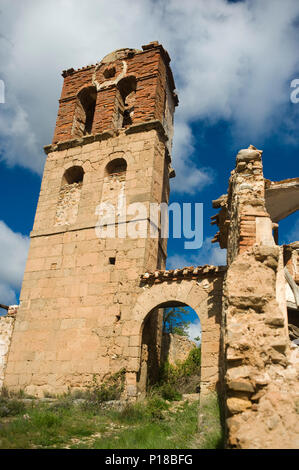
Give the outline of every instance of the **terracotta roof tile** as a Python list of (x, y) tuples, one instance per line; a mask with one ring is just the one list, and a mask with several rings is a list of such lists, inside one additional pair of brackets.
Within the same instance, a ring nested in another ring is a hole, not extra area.
[(205, 265), (195, 267), (193, 266), (173, 269), (171, 270), (157, 270), (153, 272), (146, 272), (140, 276), (141, 282), (145, 283), (150, 282), (162, 282), (166, 280), (175, 280), (184, 278), (191, 279), (207, 275), (222, 275), (226, 270), (226, 266), (221, 266)]

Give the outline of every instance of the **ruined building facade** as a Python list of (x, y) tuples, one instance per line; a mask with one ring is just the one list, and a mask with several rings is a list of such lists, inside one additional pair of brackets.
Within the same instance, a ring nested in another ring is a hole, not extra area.
[[(161, 237), (159, 218), (154, 224), (149, 218), (151, 203), (169, 202), (169, 177), (175, 176), (171, 164), (171, 147), (174, 109), (178, 103), (168, 55), (161, 45), (155, 42), (142, 47), (142, 50), (122, 49), (110, 54), (97, 64), (77, 70), (69, 69), (63, 73), (64, 81), (53, 142), (45, 148), (47, 156), (18, 310), (11, 309), (0, 321), (0, 385), (39, 396), (88, 386), (95, 376), (99, 382), (120, 369), (125, 368), (125, 395), (134, 399), (143, 394), (149, 381), (153, 379), (161, 357), (162, 334), (161, 309), (168, 306), (191, 306), (201, 320), (202, 335), (201, 396), (214, 389), (218, 392), (225, 415), (228, 446), (245, 448), (298, 447), (298, 346), (293, 341), (298, 327), (299, 293), (299, 242), (280, 247), (277, 243), (278, 221), (299, 209), (299, 178), (273, 183), (263, 177), (262, 152), (252, 146), (239, 152), (229, 183), (228, 193), (212, 203), (219, 212), (212, 221), (220, 228), (213, 241), (227, 249), (227, 266), (202, 266), (165, 270), (167, 240)], [(122, 209), (133, 204), (139, 216), (138, 223), (145, 237), (132, 237), (136, 221), (136, 213), (127, 214), (127, 218), (122, 218)], [(103, 217), (99, 204), (114, 205), (118, 213)], [(100, 237), (103, 232), (116, 229), (116, 236)], [(149, 237), (150, 230), (156, 230), (156, 237)], [(139, 211), (141, 202), (147, 213)]]

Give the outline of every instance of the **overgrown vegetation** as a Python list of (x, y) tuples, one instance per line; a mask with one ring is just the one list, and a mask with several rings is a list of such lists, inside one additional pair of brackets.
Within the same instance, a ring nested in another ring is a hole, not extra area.
[(0, 398), (0, 418), (19, 415), (20, 414), (25, 411), (25, 406), (23, 402), (17, 399), (10, 398), (2, 396)]
[(209, 395), (201, 399), (200, 413), (199, 418), (199, 432), (193, 444), (199, 448), (210, 449), (224, 448), (224, 438), (223, 431), (221, 427), (220, 405), (219, 400), (216, 393), (210, 393)]
[(112, 375), (109, 376), (103, 383), (99, 384), (95, 375), (93, 378), (93, 382), (87, 391), (82, 392), (75, 395), (78, 397), (85, 398), (85, 407), (93, 409), (101, 404), (106, 401), (115, 400), (119, 400), (124, 390), (125, 378), (125, 369), (121, 369), (121, 370)]
[[(166, 361), (160, 367), (158, 383), (154, 388), (160, 389), (163, 394), (163, 390), (173, 390), (173, 393), (181, 394), (182, 393), (192, 393), (199, 392), (201, 361), (201, 347), (196, 347), (191, 350), (186, 360), (173, 365)], [(162, 395), (166, 400), (167, 396)]]
[(169, 365), (161, 371), (165, 381), (151, 390), (146, 400), (135, 403), (122, 403), (122, 407), (119, 411), (104, 404), (110, 400), (119, 400), (124, 389), (124, 369), (109, 377), (101, 385), (95, 380), (88, 390), (69, 393), (63, 396), (41, 401), (37, 399), (28, 399), (22, 391), (15, 395), (8, 394), (5, 390), (0, 397), (0, 448), (75, 448), (112, 449), (177, 449), (200, 448), (219, 448), (222, 444), (221, 430), (218, 403), (214, 395), (204, 402), (201, 413), (201, 428), (198, 432), (198, 401), (180, 401), (181, 395), (176, 389), (175, 384), (183, 375), (195, 373), (200, 362), (200, 350), (192, 350), (185, 362), (176, 368)]
[[(14, 408), (14, 416), (10, 415), (0, 419), (0, 448), (83, 448), (106, 449), (168, 449), (213, 448), (218, 447), (221, 443), (221, 431), (218, 416), (217, 405), (213, 397), (213, 404), (207, 405), (204, 413), (205, 419), (202, 431), (198, 433), (197, 426), (198, 402), (170, 402), (154, 394), (146, 400), (125, 406), (121, 411), (101, 408), (96, 404), (94, 408), (83, 406), (82, 401), (69, 395), (51, 402), (41, 402), (37, 400), (29, 400), (23, 403), (23, 407)], [(9, 402), (10, 398), (2, 397), (3, 402)]]

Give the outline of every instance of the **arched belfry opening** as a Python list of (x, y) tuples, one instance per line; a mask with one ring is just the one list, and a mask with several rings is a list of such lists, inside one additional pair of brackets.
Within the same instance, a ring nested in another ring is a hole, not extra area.
[[(201, 369), (200, 365), (201, 357), (201, 325), (197, 314), (192, 308), (185, 304), (177, 301), (169, 301), (154, 308), (146, 317), (142, 326), (142, 333), (140, 357), (140, 368), (137, 376), (138, 390), (140, 396), (145, 395), (153, 386), (158, 385), (168, 384), (178, 393), (200, 393)], [(172, 380), (176, 373), (176, 381)]]
[(73, 135), (79, 137), (90, 134), (92, 133), (92, 129), (94, 117), (96, 102), (97, 92), (94, 86), (84, 88), (78, 93), (76, 101), (76, 105), (73, 124)]
[(125, 159), (123, 158), (118, 158), (111, 160), (107, 165), (105, 169), (105, 176), (109, 176), (110, 178), (117, 177), (115, 178), (125, 177), (127, 168), (127, 163)]
[(135, 104), (136, 88), (137, 83), (135, 76), (128, 76), (119, 81), (117, 85), (117, 128), (125, 127), (133, 123), (134, 109)]
[(126, 184), (127, 160), (120, 155), (124, 155), (124, 153), (116, 153), (117, 157), (109, 161), (106, 166), (104, 170), (104, 177), (103, 182), (101, 199), (101, 203), (110, 204), (116, 211), (115, 216), (116, 218), (120, 214), (121, 208), (125, 206), (126, 202), (126, 198), (125, 194)]
[(75, 223), (77, 218), (78, 213), (82, 187), (83, 183), (84, 173), (83, 167), (75, 165), (66, 170), (63, 175), (59, 195), (56, 212), (55, 223), (56, 226), (61, 225), (69, 225)]
[(74, 166), (65, 171), (62, 181), (62, 186), (66, 184), (70, 185), (76, 183), (83, 183), (84, 171), (82, 167), (80, 166)]

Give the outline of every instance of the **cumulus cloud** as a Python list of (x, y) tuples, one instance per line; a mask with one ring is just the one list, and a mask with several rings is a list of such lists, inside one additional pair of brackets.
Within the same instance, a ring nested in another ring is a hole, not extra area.
[(250, 143), (259, 139), (259, 146), (271, 132), (280, 130), (290, 143), (294, 142), (298, 127), (295, 120), (295, 106), (291, 115), (289, 108), (290, 83), (298, 71), (298, 29), (295, 22), (299, 14), (298, 0), (249, 0), (241, 2), (228, 2), (224, 0), (189, 0), (185, 3), (178, 0), (88, 0), (81, 2), (74, 0), (28, 0), (24, 3), (17, 0), (0, 0), (2, 32), (0, 53), (1, 73), (6, 85), (6, 104), (0, 108), (0, 138), (2, 143), (1, 158), (11, 165), (18, 164), (41, 173), (44, 159), (41, 146), (50, 143), (55, 123), (59, 95), (62, 82), (58, 74), (65, 68), (83, 66), (97, 61), (114, 49), (125, 47), (137, 48), (153, 40), (159, 40), (170, 53), (180, 101), (175, 120), (174, 165), (178, 173), (172, 187), (176, 191), (194, 193), (213, 181), (213, 171), (200, 166), (200, 156), (194, 153), (195, 140), (191, 128), (193, 121), (202, 120), (211, 125), (221, 119), (229, 120), (235, 137), (239, 142), (241, 138)]
[(193, 251), (184, 250), (184, 254), (173, 254), (167, 258), (167, 269), (171, 269), (180, 268), (187, 266), (198, 266), (207, 264), (217, 266), (226, 264), (226, 250), (221, 248), (217, 245), (211, 243), (212, 237), (207, 237), (204, 241), (202, 246), (195, 255)]
[(22, 234), (13, 232), (4, 222), (0, 220), (0, 257), (1, 261), (0, 278), (0, 303), (5, 304), (14, 304), (16, 301), (16, 292), (20, 289), (26, 262), (29, 245), (29, 237), (23, 236)]
[[(197, 345), (199, 345), (201, 341), (201, 328), (200, 319), (194, 321), (194, 322), (189, 325), (188, 324), (187, 332), (190, 339), (196, 342)], [(195, 341), (196, 340), (194, 339), (199, 337), (200, 339)]]
[[(17, 301), (16, 300), (16, 295), (15, 291), (11, 288), (7, 284), (0, 282), (0, 303), (4, 305), (15, 305)], [(1, 313), (5, 312), (5, 310), (0, 308), (0, 316), (1, 314)]]

